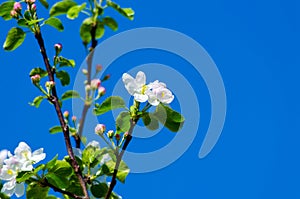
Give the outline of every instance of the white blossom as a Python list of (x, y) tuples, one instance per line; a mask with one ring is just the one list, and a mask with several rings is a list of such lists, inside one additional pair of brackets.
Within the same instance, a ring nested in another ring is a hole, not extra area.
[(146, 78), (145, 74), (141, 71), (139, 71), (136, 76), (136, 78), (134, 78), (130, 75), (126, 73), (123, 74), (122, 78), (124, 85), (125, 83), (125, 88), (126, 88), (130, 95), (134, 96), (134, 99), (139, 102), (145, 102), (148, 100), (148, 96), (145, 94), (146, 88), (147, 90), (146, 82)]

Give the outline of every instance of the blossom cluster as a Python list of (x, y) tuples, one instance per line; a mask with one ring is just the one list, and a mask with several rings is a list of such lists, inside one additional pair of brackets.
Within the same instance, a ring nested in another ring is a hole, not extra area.
[(148, 101), (152, 106), (156, 106), (160, 103), (166, 104), (170, 104), (173, 100), (174, 96), (170, 90), (166, 87), (166, 84), (157, 80), (146, 85), (146, 77), (144, 73), (145, 72), (139, 71), (136, 76), (136, 78), (134, 78), (130, 75), (126, 73), (123, 74), (122, 79), (125, 86), (130, 95), (134, 97), (135, 101), (141, 102), (145, 102)]
[(1, 192), (5, 193), (6, 195), (11, 196), (14, 194), (18, 197), (21, 197), (24, 193), (25, 188), (24, 187), (24, 183), (17, 183), (16, 179), (19, 172), (24, 171), (33, 171), (33, 165), (44, 159), (46, 155), (43, 151), (43, 148), (41, 148), (32, 152), (30, 147), (24, 142), (20, 142), (18, 146), (14, 151), (14, 155), (10, 152), (6, 150), (2, 150), (0, 153), (0, 179), (6, 181), (3, 186)]

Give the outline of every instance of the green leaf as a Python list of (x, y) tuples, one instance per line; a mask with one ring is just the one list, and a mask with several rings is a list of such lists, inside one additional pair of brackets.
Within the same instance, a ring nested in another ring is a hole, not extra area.
[(70, 77), (68, 73), (67, 72), (62, 70), (63, 71), (58, 71), (56, 72), (56, 76), (59, 80), (60, 79), (62, 86), (64, 86), (69, 85), (70, 81)]
[(39, 1), (47, 10), (49, 8), (49, 4), (48, 4), (47, 0), (39, 0)]
[(105, 31), (104, 24), (102, 22), (98, 21), (97, 20), (96, 34), (95, 35), (96, 39), (98, 39), (102, 37), (103, 37)]
[(64, 57), (60, 56), (59, 58), (58, 56), (57, 63), (59, 64), (59, 68), (60, 67), (70, 66), (74, 68), (75, 66), (75, 61), (71, 59), (68, 59)]
[(40, 183), (37, 182), (33, 182), (31, 183), (27, 186), (26, 195), (26, 199), (30, 199), (45, 198), (47, 197), (49, 189), (49, 187), (45, 187), (38, 184)]
[[(130, 171), (130, 170), (124, 161), (122, 160), (120, 163), (119, 170), (118, 168), (117, 178), (120, 182), (124, 183), (126, 178)], [(115, 162), (111, 160), (111, 161), (106, 162), (105, 164), (109, 170), (109, 173), (105, 173), (108, 175), (112, 175), (114, 171), (115, 167)]]
[(66, 189), (69, 185), (69, 180), (65, 177), (62, 175), (57, 175), (54, 173), (47, 173), (49, 174), (45, 174), (47, 175), (45, 176), (49, 183), (56, 186), (57, 187), (59, 187), (61, 189)]
[(110, 17), (107, 17), (103, 18), (103, 23), (114, 31), (117, 31), (118, 27), (118, 25), (116, 21), (112, 18)]
[(86, 8), (86, 3), (84, 3), (81, 5), (72, 6), (68, 11), (67, 14), (67, 18), (71, 19), (72, 20), (78, 17), (79, 13), (84, 9)]
[(41, 170), (43, 170), (45, 168), (45, 164), (42, 164), (38, 165), (35, 169), (34, 167), (33, 173), (36, 174)]
[(131, 116), (130, 118), (130, 113), (126, 111), (122, 112), (121, 112), (118, 116), (116, 120), (116, 126), (118, 131), (124, 132), (128, 132), (130, 128), (130, 122)]
[(65, 14), (67, 13), (70, 8), (76, 5), (77, 5), (77, 3), (71, 0), (63, 0), (65, 1), (61, 1), (54, 4), (51, 8), (49, 13), (51, 17), (60, 15)]
[(5, 20), (9, 20), (13, 18), (11, 16), (10, 13), (13, 9), (14, 5), (14, 1), (9, 1), (2, 3), (0, 6), (0, 16)]
[(34, 19), (36, 20), (32, 19), (27, 22), (28, 26), (31, 26), (38, 23), (39, 22), (44, 20), (44, 18), (39, 18), (41, 19)]
[(82, 23), (80, 29), (80, 36), (82, 40), (85, 45), (88, 44), (91, 40), (92, 39), (91, 35), (90, 31), (91, 32), (93, 22), (92, 18), (86, 18)]
[(70, 164), (67, 162), (63, 160), (57, 160), (55, 164), (52, 168), (47, 171), (50, 173), (54, 173), (58, 176), (68, 177), (72, 174), (73, 170)]
[(20, 173), (19, 171), (16, 179), (18, 183), (24, 182), (33, 176), (35, 174), (31, 171), (21, 171)]
[(93, 111), (94, 114), (98, 116), (99, 115), (103, 114), (109, 111), (120, 108), (126, 108), (124, 100), (121, 97), (117, 96), (111, 96), (103, 101), (101, 105), (96, 105), (96, 106)]
[(54, 167), (56, 163), (58, 157), (58, 153), (54, 158), (47, 163), (45, 167), (47, 168), (45, 169), (50, 169)]
[(26, 34), (22, 29), (17, 27), (14, 27), (10, 29), (8, 33), (5, 41), (3, 46), (4, 50), (8, 51), (12, 51), (19, 47), (23, 42), (26, 36)]
[(44, 24), (49, 25), (55, 28), (59, 31), (63, 31), (64, 29), (64, 27), (60, 19), (59, 19), (55, 17), (51, 17), (44, 21)]
[(94, 147), (90, 145), (90, 146), (87, 147), (83, 150), (82, 155), (82, 162), (86, 165), (90, 165), (92, 168), (97, 165), (100, 161), (100, 159), (101, 151), (99, 147)]
[(29, 21), (33, 20), (32, 19), (31, 15), (29, 10), (26, 10), (24, 13), (24, 18)]
[(108, 185), (105, 183), (100, 183), (98, 184), (93, 184), (91, 187), (91, 191), (94, 197), (99, 198), (105, 197), (106, 194), (108, 190)]
[(45, 100), (45, 96), (39, 96), (35, 97), (32, 103), (29, 103), (29, 105), (34, 106), (37, 108), (38, 108), (43, 100), (44, 98)]
[(71, 90), (67, 91), (66, 92), (62, 94), (61, 99), (62, 100), (66, 100), (72, 98), (80, 98), (80, 95), (77, 91)]
[(38, 76), (39, 74), (41, 78), (47, 76), (48, 75), (47, 71), (43, 70), (45, 69), (39, 68), (35, 68), (31, 70), (29, 75), (30, 77), (38, 74)]
[(55, 134), (61, 132), (63, 132), (61, 126), (55, 126), (51, 128), (50, 127), (49, 131), (51, 134)]
[(28, 27), (28, 25), (27, 21), (23, 18), (19, 19), (18, 19), (17, 23), (19, 24), (17, 25), (24, 27)]
[(159, 127), (159, 122), (155, 116), (151, 113), (145, 113), (144, 115), (143, 113), (142, 119), (145, 126), (150, 130), (157, 130)]
[(134, 11), (130, 8), (122, 8), (116, 3), (111, 1), (107, 1), (107, 5), (113, 8), (114, 9), (122, 15), (131, 20), (135, 19), (134, 18)]
[(184, 118), (181, 114), (166, 106), (161, 104), (159, 104), (156, 108), (156, 110), (154, 114), (153, 115), (167, 128), (171, 131), (174, 132), (178, 132), (182, 127), (184, 122)]

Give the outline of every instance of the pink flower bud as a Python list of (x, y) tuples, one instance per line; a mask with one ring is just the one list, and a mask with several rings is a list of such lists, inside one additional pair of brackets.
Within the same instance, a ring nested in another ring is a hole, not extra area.
[(18, 17), (18, 13), (14, 10), (13, 9), (10, 13), (11, 17), (16, 18)]
[(105, 87), (101, 86), (98, 88), (98, 92), (100, 96), (103, 96), (106, 92), (106, 91)]
[(28, 4), (27, 7), (28, 10), (36, 11), (36, 4), (31, 4), (33, 5)]
[(14, 5), (13, 9), (16, 11), (20, 11), (22, 8), (21, 4), (19, 2), (15, 2)]
[(129, 133), (127, 132), (124, 133), (124, 138), (127, 138)]
[(62, 50), (62, 44), (58, 43), (57, 42), (54, 46), (56, 53), (57, 54), (59, 54)]
[(51, 81), (47, 81), (45, 84), (45, 87), (49, 88), (53, 88), (55, 86), (55, 82)]
[(39, 83), (41, 78), (39, 74), (35, 74), (37, 75), (31, 76), (32, 83), (34, 84), (38, 84)]
[(95, 128), (95, 133), (99, 135), (103, 135), (104, 131), (105, 133), (106, 127), (104, 124), (98, 124)]
[(103, 68), (102, 65), (98, 64), (96, 67), (96, 72), (100, 72)]
[(72, 120), (74, 123), (77, 119), (77, 117), (76, 116), (72, 116)]
[(109, 130), (107, 133), (107, 137), (111, 138), (109, 139), (113, 138), (114, 132), (113, 130)]
[(120, 134), (116, 134), (115, 137), (118, 142), (120, 139)]
[(67, 111), (66, 110), (63, 114), (63, 115), (65, 118), (69, 117), (69, 112)]
[(98, 89), (100, 87), (101, 81), (100, 79), (93, 79), (91, 82), (91, 88), (94, 90)]
[(110, 79), (111, 75), (109, 74), (108, 74), (105, 76), (104, 77), (102, 80), (102, 81), (106, 81), (106, 80)]

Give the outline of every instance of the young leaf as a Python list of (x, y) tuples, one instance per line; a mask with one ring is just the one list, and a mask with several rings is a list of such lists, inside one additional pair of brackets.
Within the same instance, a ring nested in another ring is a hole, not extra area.
[(97, 39), (101, 38), (104, 34), (105, 31), (104, 24), (98, 20), (97, 22), (96, 33), (96, 37), (95, 35), (96, 39)]
[[(124, 161), (122, 160), (120, 163), (119, 170), (118, 168), (117, 178), (120, 182), (124, 183), (126, 178), (130, 171), (130, 170)], [(114, 171), (115, 166), (115, 162), (113, 161), (109, 161), (105, 163), (105, 165), (107, 168), (109, 172), (110, 173), (106, 173), (106, 175), (112, 175)]]
[(36, 97), (35, 97), (32, 103), (28, 103), (32, 106), (36, 106), (34, 107), (38, 108), (43, 100), (44, 99), (46, 98), (43, 96), (38, 96)]
[(80, 95), (77, 91), (71, 90), (67, 91), (66, 92), (62, 94), (61, 99), (62, 100), (66, 100), (72, 98), (80, 98)]
[(114, 31), (117, 31), (118, 27), (118, 25), (116, 21), (112, 18), (110, 17), (107, 17), (103, 18), (103, 23)]
[(78, 17), (79, 13), (84, 9), (86, 8), (86, 3), (84, 3), (81, 5), (72, 6), (68, 11), (67, 14), (67, 18), (71, 19), (72, 20)]
[(62, 70), (63, 71), (58, 71), (56, 72), (56, 76), (59, 80), (60, 79), (62, 86), (64, 86), (69, 85), (70, 81), (70, 77), (68, 73), (67, 72)]
[(59, 176), (54, 173), (47, 173), (49, 174), (45, 174), (47, 175), (45, 176), (49, 183), (56, 186), (57, 187), (61, 188), (62, 189), (66, 189), (69, 185), (69, 180), (65, 177), (62, 175), (63, 176)]
[(80, 29), (80, 36), (82, 40), (85, 45), (89, 43), (90, 42), (92, 37), (91, 38), (91, 33), (92, 25), (93, 21), (92, 18), (86, 18), (82, 23)]
[(39, 1), (47, 10), (49, 8), (49, 4), (48, 4), (47, 0), (39, 0)]
[(159, 123), (157, 119), (152, 113), (145, 113), (144, 115), (143, 113), (142, 119), (145, 126), (150, 130), (157, 130), (159, 127)]
[(39, 68), (35, 68), (31, 70), (29, 75), (30, 77), (38, 74), (38, 76), (39, 74), (41, 78), (47, 76), (47, 71), (44, 70), (44, 69), (37, 67)]
[(23, 42), (25, 38), (26, 34), (22, 29), (17, 27), (14, 27), (10, 29), (8, 33), (5, 41), (3, 46), (4, 50), (8, 51), (12, 51), (19, 47)]
[(73, 170), (70, 164), (67, 162), (63, 160), (57, 160), (55, 164), (52, 168), (47, 171), (50, 173), (54, 173), (58, 176), (60, 176), (69, 177), (72, 173)]
[(48, 19), (44, 21), (44, 25), (45, 24), (49, 25), (55, 28), (59, 31), (63, 31), (64, 29), (64, 27), (60, 19), (59, 19), (55, 17), (52, 17), (48, 18)]
[(94, 197), (99, 198), (105, 197), (105, 195), (108, 189), (108, 185), (105, 183), (101, 183), (97, 184), (93, 184), (91, 187), (91, 193), (92, 193)]
[(51, 134), (55, 134), (61, 132), (62, 132), (62, 130), (61, 126), (55, 126), (51, 128), (50, 127), (49, 131)]
[(59, 67), (61, 67), (70, 66), (74, 68), (75, 66), (75, 61), (71, 59), (63, 58), (65, 57), (60, 56), (58, 59)]
[(77, 5), (77, 3), (71, 0), (66, 0), (58, 2), (52, 6), (49, 13), (51, 17), (60, 15), (65, 14), (67, 13), (70, 8), (76, 5)]
[(27, 186), (26, 195), (26, 199), (30, 199), (45, 198), (47, 197), (49, 189), (49, 187), (46, 187), (41, 185), (37, 182), (33, 182), (31, 183)]
[(121, 97), (117, 96), (111, 96), (103, 101), (101, 105), (98, 105), (94, 108), (93, 113), (98, 116), (99, 115), (103, 114), (109, 111), (119, 108), (126, 108), (124, 100)]
[(20, 19), (18, 19), (17, 23), (19, 26), (26, 27), (27, 29), (28, 25), (28, 24), (26, 20), (22, 18)]
[(0, 16), (5, 20), (10, 20), (12, 18), (10, 14), (10, 12), (13, 10), (14, 4), (16, 2), (12, 1), (8, 1), (3, 3), (0, 5)]
[(124, 132), (128, 132), (130, 128), (130, 113), (126, 111), (122, 112), (118, 115), (118, 116), (116, 120), (116, 126), (118, 131)]
[(130, 8), (122, 8), (117, 4), (116, 3), (109, 0), (108, 2), (107, 0), (107, 4), (108, 6), (113, 8), (114, 9), (122, 15), (131, 20), (135, 19), (134, 18), (134, 11)]
[(21, 171), (20, 173), (19, 171), (16, 179), (18, 183), (24, 182), (33, 176), (35, 174), (31, 171)]
[(161, 104), (159, 104), (156, 109), (156, 110), (153, 114), (163, 125), (171, 131), (174, 132), (178, 132), (182, 127), (184, 122), (184, 118), (181, 114), (166, 106)]

